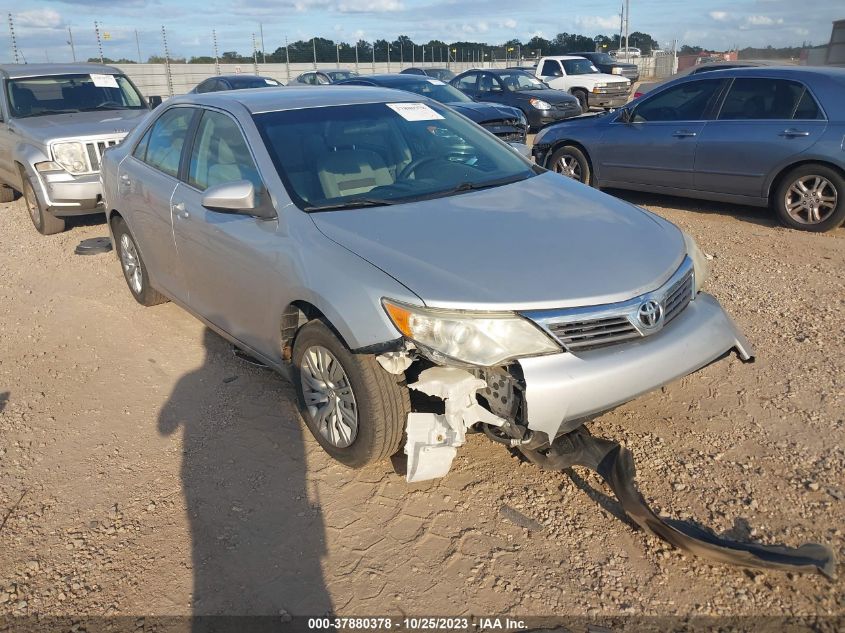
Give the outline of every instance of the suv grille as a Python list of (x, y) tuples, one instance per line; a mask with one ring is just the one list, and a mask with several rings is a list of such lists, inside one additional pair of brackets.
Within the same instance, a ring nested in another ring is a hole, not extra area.
[(99, 171), (102, 156), (106, 149), (120, 143), (122, 139), (108, 139), (110, 140), (92, 141), (85, 142), (85, 144), (88, 166), (87, 172), (95, 173)]
[[(680, 314), (693, 298), (694, 286), (694, 269), (690, 259), (686, 258), (680, 267), (664, 285), (657, 290), (618, 304), (563, 310), (529, 312), (523, 314), (544, 327), (569, 351), (586, 350), (651, 335), (659, 331)], [(645, 327), (639, 320), (638, 312), (643, 303), (654, 301), (660, 305), (661, 318), (651, 327)]]

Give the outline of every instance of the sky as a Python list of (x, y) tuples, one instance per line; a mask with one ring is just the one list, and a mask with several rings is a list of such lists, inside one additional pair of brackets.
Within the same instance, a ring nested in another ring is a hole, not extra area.
[[(618, 32), (621, 0), (585, 0), (522, 2), (511, 0), (23, 0), (0, 0), (3, 21), (13, 14), (17, 44), (28, 62), (71, 61), (67, 29), (71, 27), (78, 60), (98, 56), (93, 22), (98, 21), (110, 39), (103, 42), (105, 57), (137, 59), (135, 33), (137, 29), (142, 58), (163, 53), (161, 27), (166, 26), (171, 58), (212, 54), (212, 28), (217, 32), (219, 51), (234, 50), (246, 55), (252, 52), (252, 33), (258, 37), (263, 23), (265, 48), (271, 52), (288, 40), (307, 39), (314, 35), (340, 41), (389, 39), (406, 34), (418, 43), (432, 40), (502, 42), (515, 38), (525, 41), (536, 35), (552, 39), (559, 32), (580, 33), (588, 36)], [(651, 33), (665, 48), (672, 40), (713, 50), (750, 46), (778, 46), (828, 43), (833, 19), (845, 18), (845, 5), (836, 0), (630, 0), (630, 30)], [(0, 62), (13, 62), (9, 24), (0, 27)]]

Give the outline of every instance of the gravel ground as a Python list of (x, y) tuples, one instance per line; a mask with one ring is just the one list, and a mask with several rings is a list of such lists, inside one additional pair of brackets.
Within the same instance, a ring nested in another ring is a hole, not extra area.
[[(292, 389), (277, 377), (233, 358), (229, 346), (172, 303), (145, 310), (132, 300), (113, 256), (75, 257), (72, 249), (81, 239), (106, 234), (98, 220), (75, 222), (69, 232), (48, 238), (35, 235), (20, 201), (0, 206), (0, 522), (0, 614), (318, 614), (333, 610), (339, 614), (706, 615), (844, 615), (844, 581), (776, 572), (760, 573), (716, 565), (686, 555), (620, 521), (618, 507), (596, 476), (580, 468), (572, 475), (539, 471), (476, 434), (460, 452), (451, 474), (441, 480), (408, 486), (389, 462), (353, 472), (330, 461), (295, 415)], [(673, 516), (695, 519), (721, 533), (772, 543), (826, 542), (845, 556), (845, 429), (843, 418), (845, 229), (821, 236), (779, 228), (766, 211), (628, 193), (619, 195), (650, 208), (693, 234), (714, 260), (709, 289), (724, 303), (757, 348), (759, 359), (751, 366), (731, 357), (602, 416), (590, 427), (595, 434), (623, 441), (637, 457), (639, 487), (654, 506)]]

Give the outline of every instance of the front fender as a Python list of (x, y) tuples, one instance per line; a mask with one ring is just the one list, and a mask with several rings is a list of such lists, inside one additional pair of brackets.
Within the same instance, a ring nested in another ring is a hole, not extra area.
[[(49, 152), (43, 148), (26, 142), (21, 140), (16, 143), (12, 153), (12, 160), (22, 166), (26, 174), (34, 178), (34, 182), (35, 186), (42, 187), (41, 182), (34, 164), (50, 160)], [(20, 192), (22, 185), (22, 180), (18, 180), (16, 183)], [(20, 179), (20, 173), (16, 170), (15, 177)]]

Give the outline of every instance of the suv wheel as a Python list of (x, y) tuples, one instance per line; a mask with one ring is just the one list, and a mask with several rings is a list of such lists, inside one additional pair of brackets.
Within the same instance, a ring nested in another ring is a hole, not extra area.
[(565, 145), (554, 152), (548, 162), (548, 168), (555, 172), (588, 185), (592, 184), (592, 178), (589, 161), (586, 156), (579, 148), (569, 145)]
[(37, 197), (34, 187), (26, 174), (22, 175), (24, 201), (31, 220), (37, 231), (43, 235), (50, 235), (59, 233), (65, 230), (65, 220), (62, 218), (58, 218), (48, 211)]
[(573, 90), (571, 94), (577, 98), (583, 114), (589, 113), (589, 102), (587, 93), (585, 91), (578, 89)]
[(126, 282), (134, 298), (141, 304), (145, 306), (152, 306), (166, 302), (167, 298), (151, 287), (147, 270), (134, 239), (122, 217), (116, 217), (113, 221), (113, 234), (117, 253)]
[(774, 206), (781, 222), (787, 226), (797, 229), (815, 232), (823, 232), (835, 229), (845, 221), (845, 180), (840, 173), (827, 166), (815, 164), (801, 165), (788, 173), (783, 179), (775, 195)]
[(390, 374), (380, 366), (372, 355), (352, 354), (325, 323), (316, 319), (304, 325), (296, 336), (293, 349), (293, 363), (299, 378), (294, 380), (301, 414), (307, 426), (318, 442), (333, 458), (350, 467), (355, 468), (389, 457), (399, 450), (410, 406), (409, 391), (402, 382), (403, 376)]

